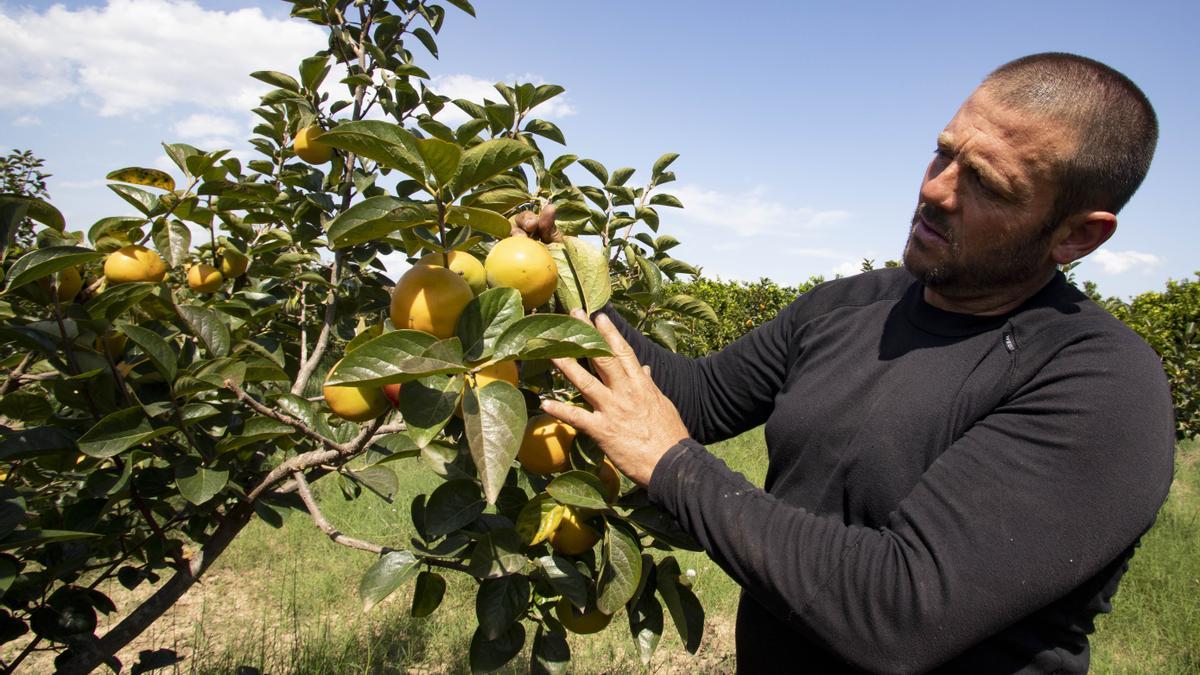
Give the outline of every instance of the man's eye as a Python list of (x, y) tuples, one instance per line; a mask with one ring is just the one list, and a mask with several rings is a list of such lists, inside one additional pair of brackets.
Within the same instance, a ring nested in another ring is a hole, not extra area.
[(999, 193), (994, 189), (976, 172), (972, 172), (973, 179), (976, 184), (986, 196), (993, 197), (998, 197)]

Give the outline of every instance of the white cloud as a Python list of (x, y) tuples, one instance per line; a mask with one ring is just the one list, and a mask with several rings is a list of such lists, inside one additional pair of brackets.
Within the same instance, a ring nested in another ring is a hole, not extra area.
[(685, 208), (675, 217), (718, 228), (725, 232), (743, 237), (760, 236), (800, 237), (807, 236), (803, 231), (816, 229), (842, 222), (850, 216), (849, 212), (841, 210), (821, 210), (793, 206), (772, 199), (765, 188), (759, 187), (740, 192), (725, 192), (707, 189), (694, 185), (682, 185), (669, 191), (682, 201)]
[(1164, 260), (1156, 255), (1131, 250), (1120, 251), (1099, 250), (1093, 256), (1094, 261), (1101, 265), (1105, 273), (1112, 274), (1121, 274), (1133, 270), (1148, 275), (1154, 268), (1163, 264)]
[(831, 270), (831, 273), (835, 276), (840, 275), (844, 277), (847, 276), (851, 276), (860, 273), (862, 270), (862, 262), (860, 258), (859, 260), (850, 260), (842, 262)]
[(105, 116), (130, 115), (137, 117), (179, 102), (208, 109), (247, 110), (268, 87), (248, 77), (249, 72), (266, 68), (292, 72), (299, 60), (321, 48), (324, 40), (320, 29), (299, 21), (267, 18), (259, 8), (231, 11), (207, 10), (190, 0), (110, 0), (102, 7), (69, 8), (58, 4), (41, 11), (0, 9), (0, 88), (5, 91), (0, 107), (29, 108), (79, 99)]
[(183, 139), (188, 140), (203, 138), (233, 138), (239, 135), (242, 131), (237, 123), (229, 117), (203, 113), (195, 113), (177, 122), (174, 126), (174, 132)]
[(12, 121), (13, 126), (18, 127), (25, 127), (38, 126), (42, 124), (42, 120), (38, 117), (34, 115), (21, 115)]

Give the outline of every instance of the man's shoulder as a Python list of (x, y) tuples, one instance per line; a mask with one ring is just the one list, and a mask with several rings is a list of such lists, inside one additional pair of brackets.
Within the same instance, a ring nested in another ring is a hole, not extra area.
[(916, 280), (904, 268), (886, 268), (861, 273), (824, 282), (798, 297), (798, 301), (803, 301), (809, 314), (819, 314), (842, 307), (866, 306), (877, 302), (900, 300)]
[(1103, 364), (1105, 368), (1127, 377), (1139, 372), (1156, 380), (1163, 376), (1160, 359), (1150, 346), (1132, 329), (1069, 283), (1059, 279), (1056, 286), (1014, 316), (1012, 322), (1018, 342), (1031, 351), (1043, 353), (1047, 358), (1054, 358), (1064, 353)]

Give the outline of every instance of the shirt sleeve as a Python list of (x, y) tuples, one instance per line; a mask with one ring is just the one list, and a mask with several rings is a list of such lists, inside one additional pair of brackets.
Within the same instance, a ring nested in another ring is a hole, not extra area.
[(846, 661), (865, 669), (916, 672), (932, 668), (1082, 584), (1119, 556), (1150, 526), (1171, 482), (1174, 446), (1170, 396), (1160, 368), (1148, 349), (1136, 351), (1133, 376), (1112, 369), (1112, 345), (1080, 344), (1067, 347), (996, 411), (982, 419), (940, 455), (880, 529), (858, 527), (787, 504), (750, 484), (692, 440), (675, 445), (655, 468), (650, 485), (650, 497), (666, 509), (759, 604)]
[(696, 359), (672, 352), (653, 342), (629, 324), (609, 305), (602, 310), (614, 323), (635, 352), (640, 362), (650, 367), (653, 380), (677, 408), (691, 436), (703, 443), (711, 443), (735, 436), (764, 423), (774, 407), (774, 398), (782, 386), (787, 370), (789, 343), (802, 301), (798, 299), (773, 319), (746, 334), (720, 352)]

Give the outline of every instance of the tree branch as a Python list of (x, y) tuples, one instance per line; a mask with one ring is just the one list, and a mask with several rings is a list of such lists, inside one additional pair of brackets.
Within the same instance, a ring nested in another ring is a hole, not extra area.
[(344, 535), (338, 530), (324, 517), (311, 492), (309, 485), (302, 472), (298, 471), (292, 473), (300, 496), (311, 516), (316, 526), (334, 542), (348, 547), (373, 553), (379, 555), (391, 549), (380, 545)]
[(344, 446), (318, 433), (302, 421), (268, 407), (257, 401), (231, 380), (226, 379), (224, 385), (233, 392), (238, 399), (259, 414), (270, 418), (292, 427), (305, 436), (321, 444), (332, 451), (340, 452)]

